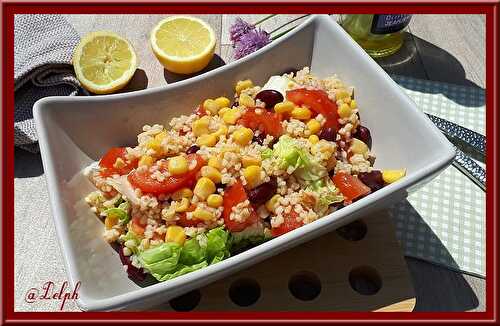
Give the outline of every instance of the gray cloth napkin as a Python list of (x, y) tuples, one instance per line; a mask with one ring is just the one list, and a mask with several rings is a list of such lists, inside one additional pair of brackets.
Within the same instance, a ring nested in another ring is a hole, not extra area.
[(72, 52), (80, 40), (79, 36), (70, 24), (60, 15), (15, 15), (14, 22), (14, 82), (15, 96), (14, 133), (15, 145), (32, 152), (38, 152), (37, 136), (33, 118), (33, 105), (39, 99), (49, 96), (82, 95), (88, 95), (76, 78), (71, 63)]

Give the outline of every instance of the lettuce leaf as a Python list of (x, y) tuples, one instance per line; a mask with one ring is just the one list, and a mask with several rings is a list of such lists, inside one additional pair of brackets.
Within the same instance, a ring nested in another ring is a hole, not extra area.
[(260, 244), (272, 238), (271, 232), (266, 232), (262, 224), (258, 223), (239, 232), (235, 232), (231, 233), (231, 251), (233, 254), (236, 253), (241, 252), (249, 248)]
[(333, 182), (329, 177), (325, 177), (310, 183), (305, 190), (313, 191), (316, 195), (317, 199), (315, 207), (315, 210), (321, 214), (325, 214), (329, 206), (334, 203), (341, 202), (344, 200), (343, 196)]
[(230, 256), (229, 243), (229, 233), (222, 228), (224, 227), (219, 227), (208, 231), (207, 236), (207, 245), (206, 249), (208, 262), (211, 264), (217, 263)]

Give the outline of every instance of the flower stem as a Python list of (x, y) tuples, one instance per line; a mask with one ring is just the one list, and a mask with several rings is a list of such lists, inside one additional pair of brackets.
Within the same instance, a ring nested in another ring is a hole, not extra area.
[(271, 41), (272, 39), (273, 41), (277, 39), (287, 33), (295, 28), (297, 26), (294, 26), (276, 35), (271, 37)]
[(276, 14), (272, 14), (268, 16), (267, 16), (253, 24), (254, 26), (258, 26), (256, 25), (260, 24), (265, 21), (275, 16), (276, 16)]
[[(305, 17), (309, 16), (311, 14), (308, 14), (301, 16), (294, 19), (276, 28), (270, 32), (268, 33), (271, 34), (277, 31), (287, 25), (296, 21)], [(281, 32), (278, 37), (283, 35)], [(288, 29), (287, 32), (289, 31)]]

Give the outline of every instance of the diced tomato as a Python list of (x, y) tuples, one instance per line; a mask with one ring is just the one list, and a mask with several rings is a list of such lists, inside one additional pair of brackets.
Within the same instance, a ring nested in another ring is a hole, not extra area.
[(141, 218), (136, 216), (132, 218), (130, 226), (131, 229), (135, 234), (140, 235), (144, 234), (145, 230), (145, 224), (141, 223)]
[(242, 202), (248, 199), (247, 195), (243, 186), (241, 182), (238, 182), (229, 187), (225, 189), (224, 193), (223, 202), (223, 216), (225, 225), (228, 230), (232, 232), (237, 232), (241, 231), (257, 222), (259, 217), (255, 211), (251, 206), (247, 208), (251, 210), (250, 216), (247, 217), (245, 221), (241, 222), (236, 221), (230, 219), (230, 215), (233, 207)]
[(199, 104), (201, 105), (198, 105), (195, 111), (195, 114), (200, 117), (207, 115), (207, 111), (204, 109), (203, 105)]
[[(141, 189), (143, 192), (157, 195), (160, 194), (171, 193), (183, 187), (191, 185), (196, 176), (197, 173), (205, 163), (204, 159), (200, 155), (194, 154), (187, 155), (188, 164), (191, 165), (193, 161), (196, 161), (196, 165), (194, 169), (188, 171), (186, 174), (178, 176), (170, 176), (162, 181), (152, 178), (150, 170), (133, 170), (128, 176), (128, 180), (133, 187)], [(161, 164), (158, 171), (167, 171), (167, 164)]]
[[(280, 116), (277, 113), (271, 112), (261, 108), (247, 108), (246, 112), (243, 115), (238, 121), (237, 123), (242, 125), (253, 130), (259, 130), (267, 135), (270, 135), (274, 137), (279, 137), (283, 133), (282, 129)], [(256, 110), (260, 110), (260, 113), (257, 113)]]
[(302, 89), (298, 89), (287, 91), (286, 96), (287, 100), (292, 102), (299, 106), (305, 105), (313, 111), (319, 114), (322, 114), (326, 120), (324, 128), (333, 127), (338, 130), (338, 120), (337, 105), (332, 101), (328, 98), (328, 94), (321, 90), (311, 90), (303, 88)]
[[(187, 215), (185, 211), (184, 213), (180, 214), (179, 220), (177, 220), (176, 224), (183, 227), (194, 227), (198, 225), (199, 223), (203, 223), (203, 221), (198, 219), (187, 219)], [(191, 212), (195, 210), (197, 205), (191, 204), (187, 211), (187, 212)]]
[[(136, 167), (138, 163), (138, 159), (130, 161), (126, 159), (126, 148), (122, 147), (113, 147), (102, 157), (99, 163), (100, 168), (100, 176), (107, 177), (116, 174), (123, 175), (127, 174)], [(118, 168), (114, 166), (118, 157), (124, 161), (124, 166)]]
[(303, 225), (303, 223), (298, 221), (297, 220), (298, 214), (293, 210), (289, 213), (284, 213), (283, 218), (284, 216), (284, 220), (282, 224), (275, 228), (271, 228), (271, 232), (274, 237), (276, 237), (291, 231)]
[(335, 185), (340, 191), (345, 198), (344, 202), (347, 204), (351, 203), (355, 199), (366, 195), (371, 192), (370, 188), (361, 181), (356, 177), (349, 174), (345, 172), (337, 172), (332, 178)]

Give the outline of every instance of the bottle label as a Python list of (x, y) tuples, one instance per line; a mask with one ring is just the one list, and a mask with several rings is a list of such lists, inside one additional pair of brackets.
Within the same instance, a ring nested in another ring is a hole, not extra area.
[(409, 23), (411, 19), (412, 15), (410, 14), (378, 14), (374, 15), (371, 29), (371, 33), (376, 34), (385, 34), (394, 33), (400, 31), (406, 27)]

